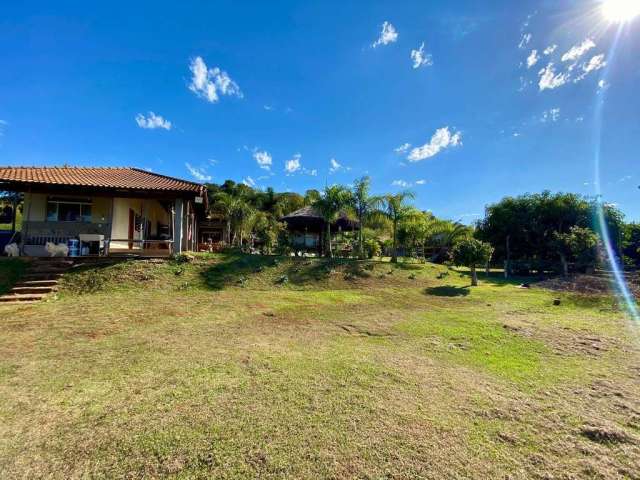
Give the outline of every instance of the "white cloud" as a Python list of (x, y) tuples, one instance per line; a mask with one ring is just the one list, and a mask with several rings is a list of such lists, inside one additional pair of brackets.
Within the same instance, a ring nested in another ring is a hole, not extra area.
[(417, 162), (434, 156), (445, 149), (462, 145), (462, 135), (459, 131), (455, 132), (450, 131), (448, 127), (444, 127), (437, 130), (432, 137), (429, 143), (422, 146), (412, 149), (407, 158), (411, 162)]
[(417, 69), (421, 67), (433, 65), (432, 55), (428, 54), (425, 55), (425, 44), (423, 41), (418, 50), (412, 49), (411, 52), (411, 58), (413, 62), (413, 68)]
[(143, 114), (137, 114), (135, 118), (136, 122), (140, 128), (149, 129), (154, 129), (161, 128), (169, 131), (172, 127), (172, 123), (161, 116), (154, 113), (151, 110), (146, 118)]
[(256, 182), (255, 181), (252, 177), (248, 176), (241, 182), (245, 185), (252, 188), (256, 186)]
[(208, 163), (213, 166), (213, 165), (217, 165), (219, 162), (218, 160), (214, 159), (208, 159)]
[(570, 50), (565, 53), (561, 58), (562, 62), (573, 61), (577, 60), (579, 58), (592, 48), (595, 48), (596, 44), (591, 39), (587, 38), (581, 43), (583, 44), (573, 46)]
[(603, 79), (600, 79), (598, 83), (598, 91), (602, 91), (608, 89), (610, 85), (610, 84)]
[(569, 79), (569, 75), (565, 73), (560, 73), (556, 74), (553, 63), (549, 63), (546, 67), (539, 71), (539, 87), (540, 91), (544, 91), (546, 89), (554, 89), (559, 87), (565, 84)]
[(591, 73), (591, 72), (599, 70), (603, 68), (607, 65), (604, 54), (600, 54), (595, 56), (591, 58), (589, 62), (582, 67), (585, 74)]
[(295, 154), (292, 159), (286, 161), (285, 166), (285, 171), (289, 174), (295, 173), (295, 172), (300, 170), (301, 169), (301, 165), (300, 161), (301, 157), (301, 154)]
[(552, 108), (552, 109), (544, 111), (542, 116), (541, 118), (541, 122), (545, 123), (550, 122), (554, 123), (558, 121), (560, 117), (560, 108)]
[(422, 185), (426, 184), (426, 180), (422, 179), (415, 181), (416, 186), (417, 185)]
[(330, 164), (329, 173), (331, 174), (336, 173), (340, 171), (346, 171), (350, 170), (350, 167), (346, 167), (339, 163), (335, 158), (331, 158), (330, 160)]
[(543, 54), (547, 56), (555, 52), (558, 46), (559, 45), (553, 44), (545, 49), (543, 52)]
[(206, 174), (206, 169), (194, 167), (188, 163), (184, 163), (187, 169), (193, 177), (202, 182), (207, 182), (212, 180), (212, 176)]
[(4, 135), (4, 130), (8, 123), (7, 121), (3, 120), (0, 119), (0, 137)]
[(235, 96), (239, 98), (244, 97), (238, 85), (230, 78), (228, 74), (217, 67), (212, 68), (208, 68), (202, 57), (198, 56), (192, 60), (189, 67), (192, 74), (191, 82), (188, 88), (195, 94), (211, 103), (215, 103), (219, 101), (219, 95)]
[(584, 117), (582, 116), (578, 116), (579, 117), (576, 117), (575, 121), (577, 122), (575, 123), (580, 123), (584, 122)]
[(394, 149), (395, 152), (399, 154), (402, 154), (406, 152), (411, 148), (411, 144), (409, 143), (405, 143)]
[(273, 106), (269, 105), (265, 105), (263, 106), (264, 110), (268, 111), (272, 111), (274, 108)]
[(531, 68), (533, 66), (539, 61), (540, 57), (538, 54), (537, 49), (536, 51), (535, 49), (531, 51), (531, 53), (527, 59), (527, 68)]
[(307, 173), (312, 176), (317, 176), (317, 169), (313, 169), (311, 170), (305, 170), (305, 173)]
[(385, 21), (382, 26), (382, 30), (380, 35), (378, 39), (371, 45), (374, 49), (380, 45), (387, 45), (396, 42), (398, 37), (398, 34), (394, 26), (389, 22)]
[(518, 46), (518, 48), (523, 49), (529, 44), (532, 38), (532, 35), (529, 33), (524, 33), (521, 38), (521, 40)]
[(257, 163), (258, 163), (259, 167), (265, 170), (270, 170), (272, 163), (272, 158), (269, 153), (265, 151), (255, 150), (253, 156)]
[(390, 184), (393, 186), (404, 188), (408, 188), (412, 186), (412, 184), (403, 180), (395, 180)]

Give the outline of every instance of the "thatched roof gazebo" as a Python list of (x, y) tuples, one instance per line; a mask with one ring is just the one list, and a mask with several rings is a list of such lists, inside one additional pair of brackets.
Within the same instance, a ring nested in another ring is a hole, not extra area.
[[(312, 206), (306, 206), (283, 217), (280, 220), (286, 223), (294, 248), (299, 248), (305, 250), (315, 250), (321, 253), (323, 244), (322, 240), (322, 235), (326, 230), (326, 222), (320, 213)], [(358, 228), (358, 222), (349, 218), (346, 213), (341, 213), (336, 221), (331, 224), (332, 236), (340, 232), (353, 231)]]

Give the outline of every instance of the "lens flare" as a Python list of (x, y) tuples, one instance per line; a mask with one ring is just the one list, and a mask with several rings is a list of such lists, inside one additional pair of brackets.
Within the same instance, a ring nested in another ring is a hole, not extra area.
[[(606, 252), (609, 265), (613, 274), (614, 288), (630, 316), (636, 323), (640, 323), (640, 313), (634, 296), (630, 291), (626, 282), (623, 269), (615, 253), (608, 229), (602, 199), (602, 194), (600, 177), (602, 132), (603, 128), (603, 112), (606, 96), (606, 89), (602, 89), (597, 93), (594, 119), (595, 147), (594, 151), (595, 161), (595, 184), (597, 199), (597, 210), (596, 219)], [(622, 24), (617, 32), (615, 39), (609, 53), (609, 61), (601, 76), (600, 81), (606, 83), (610, 67), (613, 62), (622, 30)]]
[(602, 4), (602, 13), (607, 20), (612, 23), (623, 23), (632, 21), (636, 16), (640, 15), (640, 0), (604, 0)]

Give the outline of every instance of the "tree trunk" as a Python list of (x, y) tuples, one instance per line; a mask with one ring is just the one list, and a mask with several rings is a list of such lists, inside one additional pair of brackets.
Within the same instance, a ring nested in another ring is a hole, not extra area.
[(364, 253), (363, 236), (363, 221), (362, 216), (360, 216), (359, 221), (359, 251), (358, 255), (360, 259), (364, 259), (365, 257)]
[(333, 253), (331, 241), (331, 227), (329, 222), (327, 222), (327, 235), (328, 249), (329, 257), (332, 258), (333, 258)]
[(488, 261), (485, 266), (485, 271), (486, 277), (489, 277), (490, 275), (490, 265)]
[(504, 273), (505, 278), (509, 278), (511, 266), (511, 261), (510, 240), (510, 235), (506, 235), (506, 257)]
[(393, 225), (393, 238), (392, 251), (392, 255), (391, 262), (393, 263), (397, 263), (397, 221), (394, 220)]
[(472, 286), (478, 286), (478, 279), (475, 265), (470, 266), (471, 274)]
[(562, 268), (562, 273), (564, 277), (567, 277), (569, 273), (568, 270), (568, 265), (567, 261), (566, 256), (563, 252), (562, 254), (561, 252), (560, 257)]

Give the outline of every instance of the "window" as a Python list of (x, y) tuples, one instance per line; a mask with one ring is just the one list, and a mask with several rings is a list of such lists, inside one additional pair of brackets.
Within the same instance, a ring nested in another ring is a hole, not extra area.
[(47, 203), (47, 221), (72, 222), (91, 222), (92, 214), (92, 210), (91, 199), (79, 199), (75, 198), (69, 199), (64, 198), (50, 197)]

